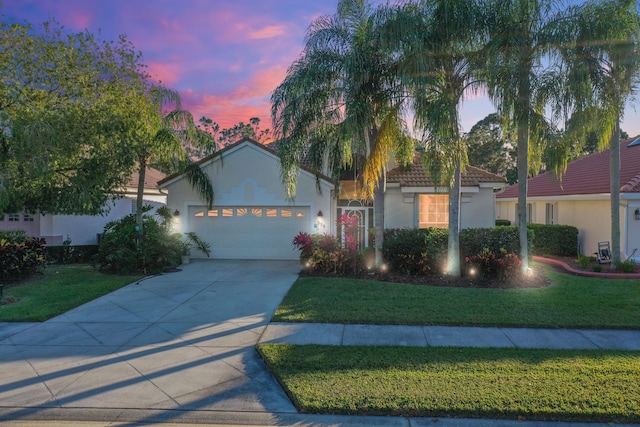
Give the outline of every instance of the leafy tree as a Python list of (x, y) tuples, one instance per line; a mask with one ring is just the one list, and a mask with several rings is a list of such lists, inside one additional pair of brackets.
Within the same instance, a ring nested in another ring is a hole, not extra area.
[(514, 169), (516, 161), (516, 154), (515, 143), (506, 135), (506, 131), (498, 115), (493, 112), (475, 124), (465, 136), (465, 140), (467, 144), (467, 149), (469, 164), (486, 170), (505, 177), (511, 174)]
[[(229, 128), (220, 129), (220, 125), (209, 118), (204, 116), (199, 120), (200, 124), (199, 127), (213, 136), (216, 144), (216, 148), (222, 148), (234, 143), (243, 138), (247, 137), (259, 142), (266, 142), (270, 139), (271, 129), (260, 129), (260, 118), (254, 117), (250, 118), (248, 123), (240, 122)], [(202, 157), (202, 154), (207, 155), (204, 153), (199, 153)]]
[(115, 42), (99, 42), (89, 33), (66, 34), (56, 22), (49, 22), (36, 29), (27, 24), (8, 23), (3, 20), (0, 24), (0, 212), (35, 211), (71, 214), (95, 214), (103, 212), (110, 196), (118, 193), (127, 181), (135, 160), (129, 148), (136, 122), (136, 106), (130, 102), (129, 94), (141, 90), (146, 77), (140, 55), (124, 37)]
[(326, 170), (337, 182), (342, 168), (351, 166), (358, 156), (366, 159), (362, 175), (364, 196), (374, 201), (376, 264), (382, 263), (381, 246), (383, 242), (385, 169), (392, 155), (396, 154), (401, 163), (411, 162), (414, 154), (413, 141), (406, 136), (402, 113), (404, 92), (397, 78), (397, 56), (381, 47), (378, 34), (380, 24), (371, 5), (364, 0), (340, 0), (336, 15), (319, 17), (311, 25), (306, 36), (303, 53), (289, 68), (283, 82), (276, 88), (271, 97), (274, 137), (278, 140), (283, 181), (290, 196), (294, 196), (298, 166), (304, 154), (316, 171)]
[(544, 142), (554, 138), (554, 126), (545, 119), (544, 110), (552, 101), (551, 96), (558, 93), (558, 74), (560, 70), (559, 49), (573, 41), (572, 36), (566, 29), (576, 18), (577, 7), (565, 7), (561, 2), (554, 0), (486, 0), (484, 4), (485, 24), (489, 34), (489, 41), (483, 54), (486, 60), (484, 80), (490, 97), (496, 105), (500, 115), (506, 118), (505, 122), (514, 124), (517, 133), (518, 220), (523, 271), (528, 268), (527, 215), (527, 179), (531, 170), (536, 171), (540, 169), (541, 155), (544, 148)]

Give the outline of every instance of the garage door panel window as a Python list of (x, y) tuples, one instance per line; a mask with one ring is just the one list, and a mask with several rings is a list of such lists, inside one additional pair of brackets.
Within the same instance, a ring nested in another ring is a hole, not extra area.
[(307, 216), (308, 208), (261, 208), (239, 207), (230, 207), (226, 208), (218, 208), (207, 210), (193, 210), (193, 216), (198, 218), (207, 217), (224, 217), (228, 218), (235, 217), (239, 218), (244, 217), (255, 217), (260, 218), (264, 217), (269, 218), (303, 218)]

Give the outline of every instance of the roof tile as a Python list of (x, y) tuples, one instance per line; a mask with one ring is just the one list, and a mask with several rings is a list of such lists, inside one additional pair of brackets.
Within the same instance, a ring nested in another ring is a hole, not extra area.
[[(437, 185), (430, 177), (424, 166), (420, 155), (418, 154), (415, 158), (413, 163), (407, 166), (399, 166), (391, 170), (387, 174), (387, 183), (398, 183), (404, 187), (431, 187)], [(461, 185), (467, 187), (477, 186), (482, 183), (507, 183), (505, 178), (482, 169), (471, 166), (466, 166), (464, 171), (461, 176)]]
[[(561, 196), (595, 194), (606, 194), (610, 193), (609, 159), (611, 150), (607, 149), (600, 152), (594, 153), (569, 163), (567, 168), (561, 180), (549, 171), (529, 179), (527, 185), (527, 197)], [(640, 145), (630, 145), (637, 137), (621, 141), (620, 150), (621, 165), (620, 172), (620, 191), (624, 193), (640, 193)], [(516, 198), (518, 194), (518, 187), (516, 183), (495, 196), (499, 198)]]

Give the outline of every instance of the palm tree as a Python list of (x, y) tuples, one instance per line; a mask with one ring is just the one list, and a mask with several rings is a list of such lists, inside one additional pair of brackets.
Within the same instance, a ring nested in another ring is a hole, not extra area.
[(522, 265), (525, 272), (528, 268), (527, 213), (527, 179), (531, 170), (530, 159), (536, 160), (534, 164), (538, 165), (543, 146), (554, 126), (545, 119), (544, 110), (550, 104), (551, 96), (557, 92), (558, 75), (560, 62), (559, 49), (571, 42), (571, 33), (565, 29), (576, 19), (577, 6), (565, 8), (561, 2), (556, 0), (486, 0), (484, 4), (485, 24), (490, 39), (483, 53), (485, 60), (484, 80), (490, 97), (496, 106), (499, 113), (515, 124), (517, 139), (518, 204), (518, 220)]
[(461, 0), (435, 0), (400, 6), (394, 20), (387, 20), (392, 29), (390, 43), (399, 43), (398, 50), (403, 52), (404, 61), (400, 70), (401, 78), (412, 95), (416, 128), (426, 132), (426, 147), (425, 160), (432, 176), (449, 187), (449, 206), (448, 273), (456, 277), (460, 276), (460, 255), (459, 242), (461, 174), (466, 163), (466, 146), (461, 136), (459, 109), (467, 91), (475, 89), (479, 83), (474, 75), (476, 71), (477, 51), (482, 34), (476, 18), (480, 15), (477, 1)]
[(342, 168), (351, 166), (358, 155), (366, 159), (362, 175), (365, 197), (374, 200), (374, 212), (376, 265), (380, 266), (382, 261), (381, 250), (384, 226), (384, 192), (386, 167), (392, 154), (402, 154), (400, 161), (408, 164), (413, 158), (413, 141), (406, 136), (402, 116), (404, 93), (396, 77), (396, 58), (380, 46), (378, 34), (379, 25), (373, 7), (364, 0), (339, 0), (336, 15), (320, 17), (312, 23), (306, 36), (304, 49), (301, 55), (289, 68), (283, 82), (276, 88), (271, 97), (274, 138), (278, 140), (283, 181), (290, 196), (294, 196), (298, 164), (306, 153), (312, 167), (319, 171), (327, 169), (329, 174), (337, 181)]
[[(139, 105), (140, 122), (134, 137), (139, 179), (138, 183), (136, 203), (136, 222), (142, 231), (143, 198), (145, 177), (147, 167), (155, 167), (166, 173), (185, 173), (187, 179), (209, 206), (213, 204), (213, 186), (207, 174), (194, 162), (185, 155), (185, 146), (211, 144), (211, 136), (197, 128), (190, 113), (181, 108), (181, 101), (178, 93), (162, 86), (152, 86), (145, 96), (137, 98)], [(167, 113), (162, 109), (172, 105), (174, 109)], [(132, 103), (136, 100), (132, 96)]]
[(571, 64), (573, 72), (567, 85), (570, 90), (577, 94), (575, 105), (575, 116), (584, 118), (570, 128), (571, 134), (581, 136), (580, 141), (586, 141), (586, 136), (592, 131), (598, 135), (598, 148), (603, 149), (608, 146), (610, 150), (610, 184), (611, 244), (614, 261), (619, 261), (621, 253), (620, 236), (620, 121), (623, 116), (626, 102), (634, 93), (638, 85), (640, 76), (640, 21), (635, 0), (610, 0), (606, 1), (587, 3), (572, 28), (576, 43), (564, 52)]

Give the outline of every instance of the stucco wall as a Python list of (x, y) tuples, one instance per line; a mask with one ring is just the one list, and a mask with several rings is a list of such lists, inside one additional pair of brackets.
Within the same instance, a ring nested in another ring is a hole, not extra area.
[[(463, 192), (461, 198), (461, 228), (486, 228), (495, 226), (495, 202), (493, 190), (490, 188), (480, 188), (478, 192)], [(388, 187), (385, 196), (385, 228), (412, 228), (418, 226), (418, 198), (420, 193), (402, 193), (400, 187), (392, 188)]]
[[(591, 255), (597, 251), (598, 242), (611, 241), (610, 210), (610, 201), (602, 198), (598, 200), (554, 200), (534, 199), (527, 202), (532, 204), (533, 223), (545, 224), (546, 218), (546, 203), (554, 203), (557, 207), (557, 220), (558, 224), (575, 226), (578, 230), (583, 255)], [(634, 234), (630, 227), (628, 234), (625, 227), (627, 222), (624, 207), (621, 207), (620, 213), (621, 225), (621, 248), (623, 252), (620, 256), (630, 255), (630, 251), (636, 246), (640, 252), (640, 220), (636, 226), (631, 218), (627, 223), (638, 232)], [(515, 202), (497, 200), (496, 207), (497, 218), (509, 219), (515, 226)]]
[(412, 194), (405, 194), (400, 192), (400, 188), (387, 188), (385, 195), (385, 228), (412, 228), (417, 227), (417, 195)]
[(492, 188), (480, 188), (478, 193), (463, 193), (461, 203), (461, 228), (490, 228), (495, 226), (495, 196)]

